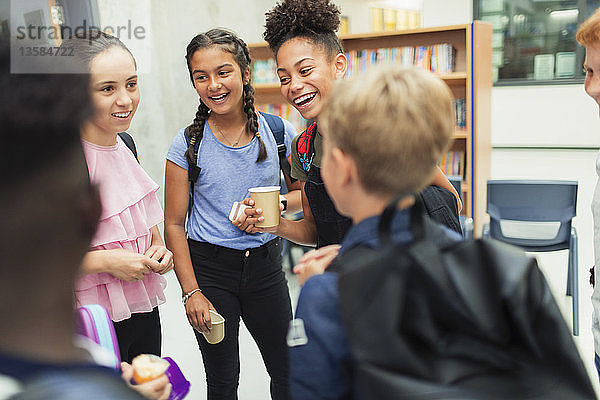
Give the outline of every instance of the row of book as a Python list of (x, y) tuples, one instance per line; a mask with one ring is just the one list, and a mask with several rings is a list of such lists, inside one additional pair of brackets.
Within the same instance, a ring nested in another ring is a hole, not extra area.
[(257, 104), (256, 107), (259, 111), (280, 116), (285, 119), (289, 121), (297, 130), (299, 132), (303, 131), (308, 125), (308, 121), (302, 117), (300, 113), (292, 106), (288, 104)]
[(439, 165), (442, 171), (448, 176), (456, 176), (464, 178), (465, 166), (465, 151), (449, 151), (441, 160)]
[(460, 129), (462, 129), (466, 128), (467, 109), (466, 104), (466, 99), (455, 99), (454, 102), (455, 107), (456, 111), (456, 127)]
[[(406, 66), (415, 66), (423, 69), (430, 70), (435, 73), (444, 74), (454, 72), (455, 64), (456, 50), (450, 43), (443, 43), (430, 46), (419, 46), (415, 47), (409, 46), (389, 48), (370, 49), (366, 49), (359, 51), (354, 50), (346, 53), (348, 61), (348, 67), (346, 75), (350, 77), (366, 72), (372, 66), (380, 64), (396, 64)], [(276, 73), (276, 61), (271, 57), (270, 59), (259, 59), (254, 61), (253, 66), (253, 82), (256, 84), (275, 84), (279, 83), (278, 77)]]
[(429, 46), (419, 46), (415, 47), (409, 46), (389, 48), (370, 49), (366, 49), (358, 51), (353, 50), (346, 53), (348, 64), (347, 76), (351, 77), (368, 71), (370, 67), (380, 64), (395, 64), (405, 66), (414, 66), (440, 74), (446, 74), (454, 71), (455, 65), (456, 50), (451, 44), (446, 43)]

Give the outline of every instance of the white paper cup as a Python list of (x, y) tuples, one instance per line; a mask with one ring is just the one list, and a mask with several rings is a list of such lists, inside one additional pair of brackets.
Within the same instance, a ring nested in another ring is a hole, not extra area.
[(204, 336), (208, 343), (212, 344), (216, 344), (220, 342), (224, 339), (225, 333), (225, 319), (218, 313), (212, 310), (209, 310), (211, 318), (211, 322), (212, 326), (211, 331), (208, 333), (201, 332)]
[(260, 227), (273, 227), (279, 225), (280, 212), (279, 205), (279, 196), (280, 186), (266, 186), (262, 187), (256, 187), (248, 189), (250, 196), (255, 202), (254, 208), (261, 208), (263, 212), (264, 221), (256, 223), (255, 226)]

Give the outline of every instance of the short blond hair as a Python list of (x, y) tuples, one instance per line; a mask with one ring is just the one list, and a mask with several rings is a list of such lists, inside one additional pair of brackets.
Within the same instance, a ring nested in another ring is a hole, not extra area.
[(333, 145), (354, 159), (361, 183), (366, 190), (382, 195), (395, 195), (405, 191), (419, 191), (430, 182), (435, 166), (449, 147), (455, 126), (455, 115), (452, 95), (447, 85), (440, 79), (430, 72), (416, 69), (393, 66), (380, 66), (355, 79), (341, 82), (334, 88), (319, 120), (326, 138)]
[(586, 47), (593, 46), (600, 44), (600, 9), (597, 9), (594, 13), (581, 24), (577, 31), (576, 35), (576, 39), (581, 45)]

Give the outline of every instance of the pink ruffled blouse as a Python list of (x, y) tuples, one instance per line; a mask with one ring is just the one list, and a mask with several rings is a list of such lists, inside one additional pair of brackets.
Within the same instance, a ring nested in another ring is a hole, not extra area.
[[(152, 228), (163, 221), (163, 213), (156, 194), (159, 187), (141, 167), (125, 144), (118, 138), (115, 146), (99, 146), (82, 140), (83, 147), (91, 181), (99, 187), (102, 209), (97, 231), (91, 242), (91, 250), (116, 249), (126, 249), (142, 254), (151, 246)], [(148, 312), (158, 305), (165, 302), (164, 289), (166, 285), (166, 279), (157, 273), (150, 273), (141, 281), (130, 282), (121, 280), (108, 273), (96, 273), (80, 277), (76, 283), (75, 294), (77, 307), (89, 304), (100, 304), (106, 308), (113, 321), (120, 321), (130, 318), (133, 313)]]

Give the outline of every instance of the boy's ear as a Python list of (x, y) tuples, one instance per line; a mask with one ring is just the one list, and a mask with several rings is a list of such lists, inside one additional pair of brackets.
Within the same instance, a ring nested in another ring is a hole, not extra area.
[(357, 178), (356, 171), (356, 167), (354, 162), (352, 158), (347, 155), (337, 147), (332, 149), (331, 157), (335, 160), (335, 164), (337, 168), (338, 172), (339, 181), (338, 183), (342, 186), (347, 186)]
[(339, 53), (335, 56), (334, 61), (336, 73), (336, 78), (338, 79), (344, 76), (346, 72), (348, 64), (346, 56), (342, 53)]

